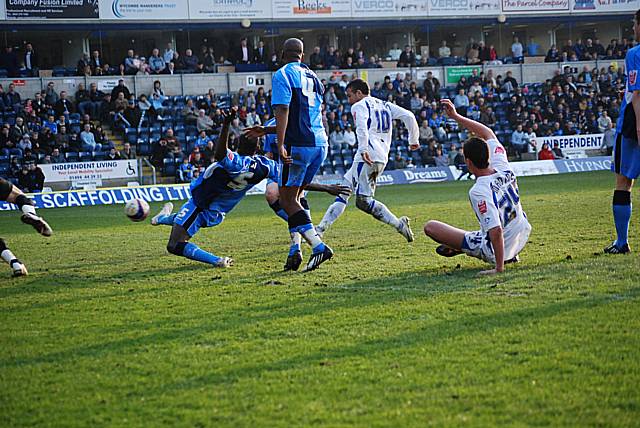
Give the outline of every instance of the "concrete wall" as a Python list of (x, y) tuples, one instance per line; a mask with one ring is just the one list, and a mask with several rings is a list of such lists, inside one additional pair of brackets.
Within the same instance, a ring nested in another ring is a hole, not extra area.
[[(126, 86), (138, 96), (143, 93), (148, 95), (151, 91), (155, 80), (160, 80), (166, 95), (198, 95), (207, 93), (211, 87), (219, 94), (234, 93), (240, 88), (256, 91), (260, 85), (268, 92), (271, 88), (272, 72), (264, 73), (244, 73), (161, 76), (146, 76), (124, 77)], [(433, 71), (442, 84), (450, 84), (446, 80), (446, 69), (452, 67), (429, 67), (427, 68), (399, 69), (387, 68), (383, 69), (318, 71), (318, 77), (328, 80), (332, 75), (340, 75), (344, 72), (349, 75), (355, 74), (359, 77), (364, 78), (372, 85), (376, 82), (383, 82), (385, 75), (394, 79), (397, 73), (410, 73), (420, 85), (427, 70)], [(34, 94), (47, 86), (48, 82), (54, 82), (56, 91), (66, 90), (73, 97), (80, 83), (85, 84), (87, 88), (93, 82), (98, 83), (105, 80), (119, 80), (118, 75), (110, 77), (66, 77), (19, 79), (25, 84), (16, 88), (23, 98), (32, 98)], [(566, 64), (550, 63), (536, 64), (486, 65), (482, 67), (485, 73), (489, 70), (493, 71), (494, 76), (505, 76), (507, 71), (511, 71), (518, 82), (529, 83), (543, 82), (554, 75), (555, 70), (561, 69)], [(619, 66), (623, 66), (623, 60), (593, 62), (579, 62), (567, 63), (581, 71), (584, 66), (601, 68), (610, 66), (612, 62), (617, 62)], [(14, 79), (0, 79), (0, 83), (5, 89)]]

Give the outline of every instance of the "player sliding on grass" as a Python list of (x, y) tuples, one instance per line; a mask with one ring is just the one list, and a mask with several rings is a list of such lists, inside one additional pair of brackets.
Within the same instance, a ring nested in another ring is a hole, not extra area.
[[(352, 106), (351, 111), (355, 121), (358, 144), (358, 149), (351, 167), (344, 177), (343, 185), (349, 188), (356, 193), (356, 207), (378, 220), (393, 227), (411, 243), (414, 239), (414, 235), (411, 230), (408, 217), (397, 218), (384, 204), (374, 199), (377, 178), (384, 170), (386, 166), (392, 138), (392, 121), (397, 119), (402, 120), (409, 132), (409, 146), (412, 151), (419, 148), (419, 130), (417, 122), (413, 113), (396, 105), (371, 97), (368, 84), (363, 79), (355, 79), (347, 85), (346, 90), (348, 101)], [(344, 211), (348, 202), (349, 194), (342, 194), (336, 198), (335, 202), (329, 207), (322, 220), (316, 229), (320, 235), (324, 234)]]
[[(614, 147), (612, 169), (616, 175), (616, 182), (612, 204), (613, 215), (617, 239), (603, 251), (608, 254), (625, 254), (631, 251), (628, 241), (629, 226), (632, 214), (631, 193), (634, 182), (640, 175), (640, 47), (636, 46), (626, 52), (624, 69), (627, 77), (625, 90), (616, 127), (615, 143)], [(640, 39), (640, 9), (634, 14), (633, 27), (636, 41)]]
[[(34, 202), (10, 182), (0, 177), (0, 200), (15, 204), (22, 212), (21, 221), (26, 224), (31, 225), (37, 232), (46, 237), (52, 236), (52, 229), (44, 220), (36, 214), (35, 206)], [(15, 256), (8, 248), (4, 240), (0, 237), (0, 257), (11, 267), (14, 277), (23, 276), (28, 274), (27, 270), (24, 264), (19, 260)]]
[[(245, 129), (245, 135), (254, 138), (264, 137), (263, 151), (265, 156), (278, 162), (279, 160), (279, 153), (275, 131), (276, 120), (273, 118), (265, 122), (264, 126), (257, 126)], [(268, 178), (267, 182), (265, 195), (267, 202), (272, 210), (281, 218), (288, 223), (288, 215), (282, 207), (280, 203), (280, 197), (278, 183)], [(316, 183), (311, 183), (306, 186), (305, 190), (326, 192), (334, 196), (343, 194), (350, 195), (351, 191), (348, 187), (336, 185), (324, 185)], [(290, 250), (290, 255), (301, 252), (301, 242), (302, 238), (300, 233), (295, 231), (290, 233), (292, 244)], [(300, 203), (310, 217), (310, 211), (305, 191), (300, 198)], [(290, 270), (297, 270), (299, 265), (289, 263), (290, 259), (284, 267), (285, 271)]]
[(494, 269), (483, 271), (483, 275), (503, 272), (505, 263), (516, 262), (529, 237), (531, 227), (521, 206), (516, 176), (510, 169), (504, 148), (500, 143), (491, 129), (479, 123), (459, 115), (450, 100), (443, 100), (442, 104), (448, 116), (475, 135), (463, 143), (463, 151), (466, 164), (470, 172), (477, 177), (476, 182), (469, 192), (470, 202), (480, 224), (481, 230), (468, 232), (438, 221), (432, 220), (426, 223), (424, 227), (425, 234), (441, 244), (435, 251), (439, 254), (448, 258), (463, 253), (495, 265)]
[(278, 166), (274, 161), (255, 154), (258, 149), (258, 140), (241, 137), (237, 152), (232, 152), (228, 147), (229, 126), (236, 116), (237, 111), (235, 107), (226, 114), (221, 132), (214, 153), (214, 162), (190, 186), (192, 196), (183, 206), (177, 214), (172, 214), (173, 204), (166, 204), (160, 213), (151, 219), (151, 225), (171, 225), (172, 229), (167, 248), (170, 253), (219, 267), (230, 267), (234, 261), (228, 257), (219, 257), (203, 250), (193, 243), (187, 242), (203, 227), (213, 227), (222, 223), (226, 214), (234, 208), (251, 188), (267, 178), (276, 180), (278, 176)]

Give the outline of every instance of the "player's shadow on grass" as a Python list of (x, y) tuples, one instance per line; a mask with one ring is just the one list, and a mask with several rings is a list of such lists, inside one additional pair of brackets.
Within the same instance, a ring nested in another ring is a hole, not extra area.
[[(404, 293), (401, 285), (419, 278), (432, 278), (441, 276), (435, 273), (407, 272), (388, 278), (390, 286), (379, 288), (377, 293), (370, 293), (371, 289), (365, 284), (379, 284), (378, 279), (360, 282), (350, 290), (333, 290), (335, 294), (328, 299), (325, 294), (332, 287), (310, 286), (311, 293), (301, 293), (295, 296), (295, 301), (287, 300), (276, 303), (256, 304), (255, 300), (261, 295), (243, 294), (243, 298), (252, 304), (232, 307), (226, 311), (222, 310), (214, 320), (183, 328), (175, 328), (176, 325), (192, 324), (201, 320), (207, 316), (193, 316), (189, 313), (165, 320), (143, 323), (142, 331), (155, 331), (150, 334), (74, 348), (39, 356), (6, 360), (0, 360), (0, 367), (17, 367), (27, 365), (46, 363), (63, 363), (67, 360), (83, 357), (98, 358), (102, 355), (113, 353), (125, 353), (129, 350), (143, 346), (174, 341), (192, 341), (200, 335), (216, 332), (232, 331), (247, 325), (313, 316), (321, 316), (325, 313), (342, 309), (355, 310), (372, 310), (400, 301), (406, 303), (413, 300), (418, 302), (432, 295), (460, 291), (474, 286), (472, 282), (463, 283), (452, 278), (448, 284), (444, 285), (430, 281), (430, 286), (407, 288)], [(172, 286), (165, 286), (148, 289), (142, 288), (131, 293), (125, 288), (118, 292), (103, 294), (89, 294), (71, 298), (48, 302), (32, 304), (19, 308), (8, 308), (7, 313), (28, 311), (35, 308), (39, 310), (56, 307), (62, 310), (62, 305), (74, 305), (88, 300), (105, 299), (121, 297), (129, 299), (142, 295), (153, 298), (154, 293), (166, 297), (166, 292)], [(223, 289), (197, 283), (193, 287), (205, 287), (214, 291)], [(165, 269), (152, 271), (161, 275)], [(103, 278), (103, 282), (110, 282), (111, 278)], [(353, 292), (361, 292), (355, 299)], [(128, 334), (133, 330), (127, 329)]]

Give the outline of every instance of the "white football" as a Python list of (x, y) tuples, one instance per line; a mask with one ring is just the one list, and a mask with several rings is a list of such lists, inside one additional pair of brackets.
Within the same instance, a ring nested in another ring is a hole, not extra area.
[(128, 201), (125, 205), (125, 215), (131, 220), (135, 222), (139, 222), (145, 220), (149, 214), (150, 210), (149, 204), (145, 200), (135, 198)]

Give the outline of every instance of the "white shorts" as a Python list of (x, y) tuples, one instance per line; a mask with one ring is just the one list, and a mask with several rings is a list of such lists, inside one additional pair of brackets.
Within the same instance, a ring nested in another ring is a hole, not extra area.
[(376, 183), (377, 178), (384, 170), (385, 164), (381, 162), (374, 162), (372, 166), (364, 162), (354, 162), (345, 175), (343, 184), (348, 187), (357, 195), (373, 197), (375, 195)]
[[(462, 251), (468, 255), (482, 260), (488, 263), (495, 264), (495, 256), (492, 245), (490, 241), (488, 233), (481, 231), (465, 232), (465, 235)], [(509, 260), (515, 257), (521, 252), (528, 240), (531, 230), (530, 223), (526, 222), (519, 227), (517, 233), (511, 233), (505, 237), (504, 248), (504, 261)]]

